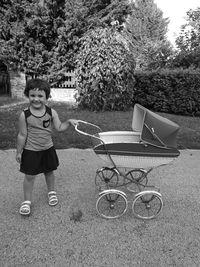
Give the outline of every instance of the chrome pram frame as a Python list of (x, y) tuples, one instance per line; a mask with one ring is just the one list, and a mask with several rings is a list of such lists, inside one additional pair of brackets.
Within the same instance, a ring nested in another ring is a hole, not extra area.
[[(120, 164), (120, 156), (113, 155), (113, 152), (107, 148), (115, 146), (115, 141), (111, 144), (102, 137), (102, 133), (118, 133), (118, 131), (110, 132), (103, 132), (99, 126), (85, 121), (79, 120), (79, 125), (75, 125), (75, 130), (79, 133), (91, 137), (94, 143), (93, 151), (102, 159), (109, 163), (109, 166), (102, 167), (96, 170), (95, 184), (99, 192), (98, 198), (96, 202), (96, 209), (98, 214), (103, 218), (110, 219), (118, 218), (126, 212), (128, 208), (128, 204), (132, 201), (132, 210), (134, 215), (138, 218), (145, 220), (156, 218), (161, 212), (163, 205), (162, 196), (158, 187), (148, 184), (148, 174), (156, 167), (168, 164), (179, 155), (179, 151), (168, 148), (156, 134), (153, 128), (151, 133), (157, 142), (158, 141), (160, 145), (149, 145), (157, 152), (153, 154), (154, 161), (151, 167), (151, 155), (145, 156), (143, 152), (140, 151), (136, 153), (133, 150), (133, 156), (126, 156), (131, 160), (139, 157), (142, 158), (138, 166), (134, 161), (135, 166), (133, 168), (130, 162), (127, 167), (125, 163)], [(80, 123), (99, 129), (95, 134), (91, 134), (79, 129)], [(142, 149), (150, 146), (140, 138), (139, 142), (128, 143), (128, 146), (133, 146), (132, 150), (142, 145)], [(122, 149), (119, 155), (127, 154), (127, 152)], [(145, 157), (145, 168), (142, 167), (142, 162)], [(164, 151), (164, 156), (160, 157), (160, 151)], [(123, 149), (123, 144), (116, 143), (116, 147), (120, 145)], [(130, 201), (130, 192), (133, 197)], [(146, 164), (150, 158), (150, 163), (146, 165)], [(119, 159), (116, 164), (115, 159)], [(146, 124), (145, 127), (149, 127)], [(130, 133), (136, 133), (131, 131)]]
[[(105, 150), (112, 166), (110, 167), (106, 166), (96, 170), (95, 184), (99, 192), (99, 196), (96, 202), (96, 209), (99, 215), (104, 218), (109, 219), (119, 218), (127, 211), (128, 207), (128, 194), (124, 192), (121, 188), (127, 189), (129, 193), (130, 192), (134, 194), (134, 198), (132, 201), (132, 210), (134, 215), (138, 218), (146, 220), (156, 218), (161, 211), (163, 206), (162, 196), (159, 188), (155, 186), (151, 185), (147, 185), (148, 181), (148, 175), (153, 168), (146, 170), (142, 168), (130, 169), (125, 173), (122, 169), (117, 167), (115, 163), (112, 159), (110, 154), (106, 149), (106, 145), (102, 139), (95, 135), (92, 135), (82, 131), (75, 125), (75, 130), (79, 133), (90, 137), (100, 142), (105, 145)], [(100, 127), (91, 123), (79, 120), (79, 123), (81, 123), (92, 126), (99, 129), (101, 131)]]

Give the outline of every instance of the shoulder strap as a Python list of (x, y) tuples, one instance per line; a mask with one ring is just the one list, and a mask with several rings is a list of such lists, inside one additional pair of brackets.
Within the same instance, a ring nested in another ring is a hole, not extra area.
[[(23, 110), (25, 115), (25, 116), (26, 121), (28, 117), (31, 116), (31, 113), (29, 108), (27, 108)], [(46, 111), (52, 118), (52, 109), (50, 107), (46, 106)]]
[(29, 108), (28, 108), (24, 110), (25, 117), (26, 121), (28, 117), (31, 116), (31, 113)]
[(48, 106), (46, 106), (46, 111), (52, 118), (52, 109)]

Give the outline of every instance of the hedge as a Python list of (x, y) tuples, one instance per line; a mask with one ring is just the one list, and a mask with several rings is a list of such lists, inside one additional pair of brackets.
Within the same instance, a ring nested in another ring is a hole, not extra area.
[(200, 70), (192, 70), (188, 69), (186, 70), (167, 70), (148, 72), (136, 72), (134, 76), (135, 76), (136, 82), (134, 85), (134, 95), (133, 104), (138, 103), (154, 111), (170, 113), (184, 115), (189, 115), (196, 116), (200, 115)]

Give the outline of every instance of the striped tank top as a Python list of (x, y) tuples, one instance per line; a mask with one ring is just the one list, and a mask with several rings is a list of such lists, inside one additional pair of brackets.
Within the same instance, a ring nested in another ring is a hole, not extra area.
[(45, 106), (46, 109), (45, 114), (40, 117), (36, 116), (31, 113), (30, 108), (25, 109), (24, 112), (27, 125), (27, 137), (25, 145), (25, 149), (36, 151), (39, 151), (48, 149), (53, 146), (52, 135), (52, 109), (47, 106)]

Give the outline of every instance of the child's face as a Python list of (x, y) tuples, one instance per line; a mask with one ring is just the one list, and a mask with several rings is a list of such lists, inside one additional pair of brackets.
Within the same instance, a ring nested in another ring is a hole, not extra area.
[(38, 109), (43, 108), (43, 107), (46, 103), (47, 101), (46, 94), (44, 90), (34, 89), (33, 89), (29, 91), (29, 100), (30, 104), (33, 108)]

